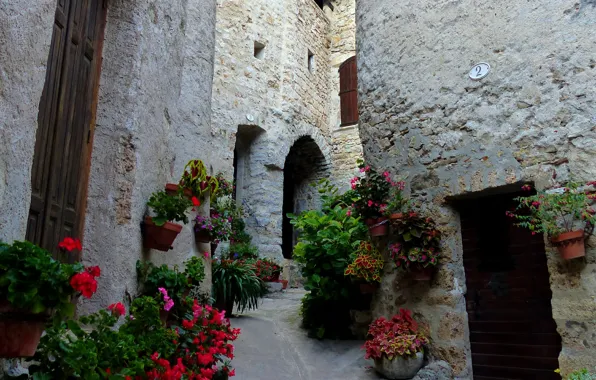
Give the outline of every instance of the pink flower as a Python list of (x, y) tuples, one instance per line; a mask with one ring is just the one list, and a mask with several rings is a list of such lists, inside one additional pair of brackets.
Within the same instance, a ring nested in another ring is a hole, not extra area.
[(207, 251), (205, 251), (204, 254), (205, 258), (209, 258), (210, 253)]
[(532, 189), (530, 185), (523, 185), (522, 188), (523, 191), (531, 191)]
[(368, 200), (367, 205), (368, 203), (368, 207), (372, 207), (374, 203), (372, 200)]
[(532, 206), (533, 206), (537, 208), (539, 206), (540, 206), (541, 203), (537, 201), (533, 201), (535, 202), (532, 202)]
[(352, 214), (351, 210), (348, 210), (346, 214), (349, 218)]
[(169, 299), (165, 302), (164, 309), (166, 311), (170, 311), (174, 304), (173, 300)]

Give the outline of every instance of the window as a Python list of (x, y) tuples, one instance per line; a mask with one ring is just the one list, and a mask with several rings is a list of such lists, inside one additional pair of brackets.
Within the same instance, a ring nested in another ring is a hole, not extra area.
[(264, 52), (265, 46), (264, 44), (257, 41), (255, 41), (254, 44), (254, 57), (258, 59), (262, 59), (264, 56)]
[(358, 109), (357, 86), (357, 66), (356, 57), (354, 56), (345, 61), (339, 68), (340, 84), (340, 90), (339, 94), (340, 98), (341, 118), (341, 127), (346, 126), (353, 125), (358, 123)]
[(309, 49), (308, 51), (308, 69), (310, 72), (314, 72), (315, 68), (315, 60), (314, 55)]

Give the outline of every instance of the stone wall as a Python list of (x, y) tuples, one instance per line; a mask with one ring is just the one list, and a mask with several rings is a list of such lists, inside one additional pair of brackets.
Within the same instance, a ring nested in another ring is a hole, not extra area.
[(34, 151), (39, 103), (43, 88), (54, 19), (55, 2), (50, 0), (19, 0), (0, 3), (0, 192), (0, 240), (9, 241), (24, 239), (31, 195), (31, 170)]
[[(444, 198), (526, 181), (535, 183), (538, 188), (556, 187), (570, 178), (580, 181), (596, 179), (596, 169), (592, 158), (596, 148), (596, 96), (593, 90), (596, 76), (596, 61), (592, 53), (596, 48), (595, 20), (596, 10), (593, 1), (545, 1), (538, 7), (529, 3), (510, 0), (480, 6), (471, 0), (457, 1), (404, 1), (376, 0), (357, 2), (357, 26), (361, 134), (366, 159), (377, 166), (389, 168), (392, 173), (406, 178), (412, 196), (425, 205), (426, 212), (437, 220), (444, 235), (443, 246), (444, 260), (429, 288), (407, 283), (388, 270), (374, 308), (375, 315), (394, 313), (399, 306), (407, 306), (422, 314), (432, 324), (433, 355), (449, 362), (458, 378), (471, 379), (471, 359), (464, 296), (466, 291), (459, 217)], [(585, 262), (566, 264), (549, 248), (547, 252), (551, 280), (553, 314), (564, 343), (558, 362), (563, 372), (596, 365), (596, 349), (592, 343), (596, 334), (595, 314), (596, 250), (589, 248)], [(467, 78), (471, 67), (480, 60), (491, 64), (492, 72), (479, 82)]]

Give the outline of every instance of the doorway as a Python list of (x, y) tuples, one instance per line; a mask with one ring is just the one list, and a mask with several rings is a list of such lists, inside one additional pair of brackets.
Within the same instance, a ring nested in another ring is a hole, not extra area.
[(515, 226), (513, 220), (506, 216), (505, 212), (514, 209), (516, 203), (513, 198), (524, 194), (512, 194), (488, 196), (473, 200), (462, 201), (458, 208), (460, 212), (466, 282), (467, 287), (466, 300), (470, 334), (474, 379), (480, 380), (499, 379), (562, 379), (554, 370), (558, 368), (558, 356), (561, 350), (561, 339), (552, 316), (551, 301), (552, 295), (542, 234), (532, 235), (530, 231)]
[[(56, 10), (44, 88), (40, 102), (35, 148), (32, 170), (32, 195), (27, 228), (26, 239), (57, 254), (57, 243), (66, 236), (82, 237), (92, 142), (99, 83), (103, 37), (107, 14), (107, 0), (58, 0)], [(70, 262), (77, 258), (69, 257)]]

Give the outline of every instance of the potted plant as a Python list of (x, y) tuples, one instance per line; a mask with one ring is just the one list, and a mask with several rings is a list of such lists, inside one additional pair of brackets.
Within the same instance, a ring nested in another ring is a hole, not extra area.
[(218, 181), (216, 177), (207, 175), (207, 169), (202, 161), (194, 159), (189, 161), (185, 167), (180, 183), (181, 188), (190, 190), (192, 194), (198, 197), (204, 197), (208, 192), (213, 196), (217, 193), (219, 186)]
[(195, 232), (195, 238), (197, 242), (213, 242), (214, 244), (218, 244), (223, 241), (227, 241), (232, 233), (231, 221), (231, 217), (224, 217), (223, 215), (216, 213), (212, 213), (210, 217), (199, 215), (195, 218), (195, 224), (194, 228)]
[(265, 258), (254, 261), (253, 265), (255, 273), (262, 281), (267, 282), (278, 282), (281, 272), (281, 267), (272, 260)]
[(413, 211), (403, 213), (401, 218), (393, 220), (393, 226), (397, 242), (389, 246), (389, 250), (392, 258), (397, 268), (402, 268), (412, 273), (413, 280), (425, 281), (430, 280), (436, 266), (438, 265), (440, 256), (440, 245), (441, 233), (436, 227), (434, 221), (429, 217), (424, 217)]
[(405, 183), (401, 181), (397, 182), (392, 182), (392, 187), (390, 190), (390, 194), (389, 201), (385, 209), (385, 215), (391, 220), (401, 219), (405, 213), (409, 211), (410, 207), (410, 200), (404, 196), (403, 191), (405, 187)]
[(189, 285), (188, 274), (180, 272), (177, 267), (171, 268), (167, 265), (156, 266), (149, 262), (137, 261), (136, 267), (137, 273), (137, 280), (141, 288), (140, 294), (151, 297), (164, 293), (159, 288), (167, 289), (169, 296), (177, 302), (181, 300)]
[[(0, 358), (31, 357), (35, 353), (41, 336), (48, 321), (53, 317), (55, 322), (73, 315), (75, 297), (81, 294), (89, 299), (97, 290), (97, 278), (100, 274), (99, 267), (84, 267), (81, 263), (71, 264), (62, 263), (52, 258), (51, 253), (29, 242), (15, 242), (10, 244), (0, 243)], [(78, 239), (66, 238), (58, 246), (63, 250), (69, 252), (82, 249)]]
[(349, 264), (344, 273), (345, 276), (350, 276), (360, 282), (360, 288), (362, 293), (374, 293), (378, 287), (381, 280), (382, 271), (384, 266), (384, 260), (378, 251), (374, 248), (370, 242), (362, 241), (359, 245), (354, 258), (351, 264)]
[(391, 380), (398, 379), (410, 379), (414, 377), (423, 365), (424, 357), (424, 345), (428, 343), (428, 340), (416, 321), (412, 318), (410, 310), (401, 309), (399, 313), (388, 320), (383, 317), (378, 318), (370, 326), (368, 333), (368, 339), (365, 343), (366, 359), (374, 359), (376, 371)]
[(168, 251), (171, 247), (175, 239), (182, 229), (183, 226), (170, 221), (180, 221), (184, 223), (188, 223), (188, 218), (185, 213), (192, 205), (191, 201), (179, 194), (172, 196), (162, 191), (153, 194), (147, 204), (152, 209), (155, 216), (146, 216), (144, 222), (143, 235), (144, 233), (144, 247), (151, 249), (156, 249), (162, 251)]
[[(551, 242), (558, 250), (560, 255), (563, 259), (568, 260), (585, 256), (585, 240), (587, 235), (592, 232), (596, 221), (595, 212), (590, 205), (595, 196), (584, 191), (575, 183), (569, 183), (567, 187), (560, 190), (547, 192), (541, 191), (534, 195), (514, 199), (519, 203), (514, 212), (507, 212), (507, 215), (518, 221), (517, 225), (528, 229), (534, 234), (541, 233), (546, 234)], [(532, 191), (531, 185), (525, 185), (521, 188), (525, 191)]]
[(258, 306), (258, 299), (265, 294), (266, 288), (261, 280), (257, 277), (251, 264), (238, 260), (213, 260), (212, 267), (213, 292), (216, 302), (216, 307), (226, 311), (226, 316), (231, 317), (235, 303), (240, 313), (246, 309), (256, 309)]
[(389, 172), (385, 172), (381, 175), (363, 161), (359, 161), (359, 165), (362, 176), (356, 176), (351, 181), (351, 186), (355, 199), (353, 205), (354, 210), (362, 217), (369, 229), (372, 236), (383, 236), (387, 234), (388, 230), (387, 218), (385, 215), (387, 207), (387, 199), (389, 195), (391, 187), (397, 187), (399, 183), (395, 183), (391, 180)]
[(189, 199), (193, 197), (193, 194), (191, 190), (187, 188), (182, 187), (180, 184), (171, 183), (167, 183), (165, 187), (165, 192), (169, 195), (173, 196), (182, 193), (185, 197), (189, 198)]

